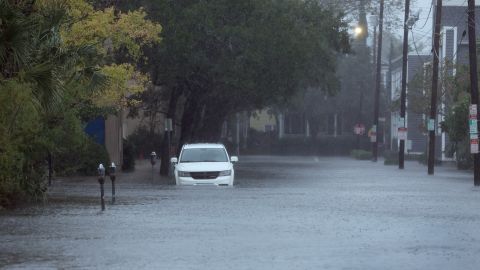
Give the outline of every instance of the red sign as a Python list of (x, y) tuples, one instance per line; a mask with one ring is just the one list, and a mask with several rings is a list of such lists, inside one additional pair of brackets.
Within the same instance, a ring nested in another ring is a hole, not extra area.
[(470, 139), (470, 152), (473, 154), (475, 154), (479, 153), (479, 140), (476, 138), (472, 139)]
[(365, 126), (362, 124), (356, 124), (354, 127), (354, 133), (357, 135), (361, 135), (365, 134)]

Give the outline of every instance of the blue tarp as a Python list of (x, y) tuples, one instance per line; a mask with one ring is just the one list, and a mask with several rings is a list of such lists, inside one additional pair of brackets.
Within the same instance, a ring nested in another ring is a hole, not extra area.
[(86, 134), (87, 134), (95, 140), (98, 144), (105, 145), (105, 121), (103, 117), (99, 117), (95, 119), (87, 123), (87, 124), (84, 130)]

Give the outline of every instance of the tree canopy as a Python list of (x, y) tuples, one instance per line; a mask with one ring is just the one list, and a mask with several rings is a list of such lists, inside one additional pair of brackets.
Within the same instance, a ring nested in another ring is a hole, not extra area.
[[(45, 170), (44, 164), (46, 159), (51, 160), (52, 155), (61, 157), (57, 168), (76, 171), (86, 167), (95, 168), (91, 164), (108, 157), (98, 152), (104, 147), (98, 146), (92, 150), (92, 142), (84, 135), (83, 128), (85, 121), (108, 113), (125, 106), (126, 97), (143, 90), (148, 77), (136, 68), (137, 62), (142, 56), (143, 48), (159, 43), (161, 26), (145, 18), (146, 14), (141, 8), (124, 14), (111, 7), (97, 10), (89, 1), (79, 0), (54, 0), (20, 1), (0, 0), (0, 105), (0, 197), (0, 205), (9, 203), (4, 201), (11, 194), (15, 194), (17, 199), (23, 194), (35, 196), (45, 191), (43, 177)], [(81, 156), (86, 154), (97, 155), (85, 159), (90, 165), (80, 164)], [(120, 53), (126, 61), (118, 61)], [(72, 159), (71, 155), (76, 156), (79, 160)]]

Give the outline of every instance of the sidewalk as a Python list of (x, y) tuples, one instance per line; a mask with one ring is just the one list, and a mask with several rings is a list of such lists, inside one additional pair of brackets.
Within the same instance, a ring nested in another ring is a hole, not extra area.
[[(116, 176), (116, 184), (117, 194), (123, 190), (131, 189), (137, 186), (143, 186), (148, 185), (158, 187), (167, 187), (174, 182), (173, 178), (161, 176), (159, 172), (160, 168), (160, 160), (154, 165), (152, 173), (152, 167), (149, 159), (135, 160), (135, 170), (131, 172), (123, 172), (118, 169)], [(85, 196), (98, 198), (99, 189), (98, 176), (74, 176), (70, 177), (57, 177), (53, 179), (52, 184), (48, 189), (47, 196), (50, 199), (64, 199), (68, 196), (80, 197)], [(105, 193), (107, 198), (109, 196), (111, 187), (111, 181), (108, 175), (105, 178)]]

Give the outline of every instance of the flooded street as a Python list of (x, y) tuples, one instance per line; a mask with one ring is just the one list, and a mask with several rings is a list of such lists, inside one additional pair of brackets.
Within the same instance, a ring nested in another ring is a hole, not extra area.
[[(7, 269), (107, 269), (373, 269), (478, 269), (480, 259), (480, 189), (473, 187), (472, 175), (449, 168), (438, 168), (435, 176), (427, 176), (426, 167), (409, 161), (404, 171), (378, 163), (341, 158), (243, 156), (236, 166), (236, 187), (185, 187), (167, 186), (156, 178), (152, 184), (150, 167), (141, 163), (136, 173), (118, 175), (117, 196), (116, 205), (107, 204), (106, 212), (99, 211), (99, 186), (95, 179), (73, 179), (54, 182), (47, 205), (4, 212), (0, 216), (0, 265)], [(110, 199), (110, 181), (106, 180), (107, 203)]]

